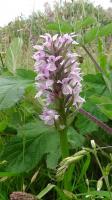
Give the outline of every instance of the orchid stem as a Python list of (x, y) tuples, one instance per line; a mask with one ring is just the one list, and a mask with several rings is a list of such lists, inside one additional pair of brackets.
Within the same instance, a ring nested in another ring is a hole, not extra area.
[(69, 151), (68, 144), (67, 133), (67, 129), (63, 129), (65, 130), (60, 131), (60, 144), (61, 148), (62, 158), (63, 159), (69, 156)]
[[(62, 159), (63, 159), (69, 156), (69, 149), (68, 144), (67, 133), (67, 129), (62, 129), (64, 130), (60, 131), (60, 145), (61, 149)], [(63, 184), (64, 189), (68, 189), (70, 184), (70, 181), (68, 179), (68, 175), (69, 171), (65, 173)]]

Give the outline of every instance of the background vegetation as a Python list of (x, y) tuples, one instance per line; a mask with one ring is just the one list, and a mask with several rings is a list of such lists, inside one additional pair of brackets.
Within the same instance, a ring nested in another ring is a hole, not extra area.
[[(71, 3), (65, 3), (62, 5), (56, 3), (53, 10), (46, 4), (44, 13), (34, 13), (27, 19), (21, 17), (10, 23), (5, 27), (0, 29), (0, 199), (5, 200), (9, 199), (9, 195), (15, 191), (23, 191), (37, 196), (37, 199), (76, 199), (80, 200), (89, 199), (91, 200), (98, 199), (112, 200), (112, 122), (112, 9), (104, 10), (100, 7), (97, 8), (87, 1), (74, 1)], [(72, 161), (74, 168), (72, 175), (72, 184), (67, 192), (61, 188), (61, 181), (63, 180), (64, 166), (68, 168), (71, 163), (66, 161), (59, 165), (61, 155), (58, 136), (56, 132), (53, 128), (47, 127), (40, 121), (39, 116), (42, 106), (42, 102), (35, 99), (35, 74), (33, 70), (33, 50), (32, 46), (39, 40), (39, 36), (47, 31), (52, 34), (59, 33), (67, 33), (76, 32), (76, 39), (79, 44), (75, 50), (80, 54), (79, 60), (83, 75), (83, 90), (82, 95), (86, 101), (83, 106), (85, 113), (77, 113), (68, 132), (68, 137)]]

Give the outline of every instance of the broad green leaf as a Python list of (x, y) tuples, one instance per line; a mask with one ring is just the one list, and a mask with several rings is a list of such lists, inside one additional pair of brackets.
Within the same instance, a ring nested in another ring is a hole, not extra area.
[(101, 112), (99, 110), (97, 105), (92, 103), (89, 101), (87, 101), (84, 105), (83, 107), (84, 109), (92, 114), (102, 121), (107, 122), (108, 120), (108, 118)]
[(89, 83), (97, 85), (100, 84), (100, 85), (104, 85), (105, 83), (102, 77), (102, 75), (103, 74), (99, 73), (95, 75), (93, 74), (89, 74), (84, 76), (84, 80)]
[(96, 28), (93, 28), (85, 33), (83, 37), (83, 40), (85, 44), (88, 43), (90, 43), (98, 37), (99, 33), (99, 27), (94, 27)]
[(106, 104), (106, 101), (105, 104), (101, 105), (98, 105), (98, 107), (108, 118), (112, 120), (112, 104)]
[[(93, 132), (98, 131), (98, 129), (99, 127), (92, 121), (87, 117), (81, 114), (78, 114), (75, 122), (75, 126), (78, 131), (79, 129), (80, 134), (84, 135), (89, 133), (90, 135)], [(85, 101), (84, 107), (83, 105), (84, 110), (88, 111), (90, 113), (94, 116), (98, 118), (100, 120), (106, 122), (108, 121), (108, 119), (99, 109), (95, 104), (96, 103), (93, 103), (89, 100), (88, 99), (86, 103)]]
[(16, 77), (0, 77), (0, 110), (3, 110), (11, 107), (15, 105), (15, 103), (16, 103), (21, 99), (24, 94), (26, 88), (34, 82), (31, 80), (18, 78)]
[(91, 25), (95, 23), (96, 23), (96, 19), (95, 18), (90, 16), (91, 17), (86, 17), (85, 19), (77, 21), (75, 24), (75, 29), (74, 27), (75, 31), (81, 30), (79, 29), (83, 28), (82, 29), (86, 28)]
[(18, 63), (20, 63), (21, 57), (22, 51), (21, 53), (23, 42), (21, 38), (15, 38), (11, 43), (6, 53), (6, 62), (5, 64), (9, 71), (14, 74), (16, 73), (16, 69), (20, 67)]
[(100, 105), (105, 104), (112, 104), (112, 97), (104, 96), (100, 96), (92, 95), (90, 98), (91, 102), (95, 103), (96, 104), (102, 104)]
[[(27, 124), (22, 126), (22, 127), (18, 129), (18, 136), (25, 138), (30, 138), (40, 136), (38, 135), (43, 134), (50, 131), (52, 134), (54, 131), (54, 129), (44, 125), (42, 121), (39, 120), (31, 123), (27, 123)], [(56, 164), (57, 165), (60, 154), (60, 152), (58, 152), (59, 155), (57, 157), (57, 150), (56, 152), (54, 151), (53, 151), (49, 154), (47, 154), (47, 167), (50, 168), (55, 168)], [(54, 136), (51, 136), (51, 140), (49, 140), (49, 145), (47, 146), (46, 147), (49, 152), (49, 146), (52, 150), (54, 148), (54, 144), (53, 139), (54, 141)], [(59, 145), (57, 142), (56, 145)]]
[(99, 32), (99, 36), (102, 37), (103, 36), (107, 36), (112, 35), (112, 23), (110, 23), (100, 28)]
[[(46, 162), (48, 162), (48, 168), (52, 168), (56, 167), (57, 164), (55, 160), (58, 160), (60, 156), (59, 139), (57, 132), (49, 128), (48, 132), (48, 128), (43, 126), (43, 132), (41, 126), (38, 121), (36, 127), (36, 121), (34, 126), (31, 122), (31, 126), (30, 124), (26, 124), (26, 128), (25, 130), (25, 126), (20, 130), (18, 135), (13, 137), (5, 146), (0, 159), (3, 161), (4, 157), (7, 162), (7, 164), (4, 168), (5, 171), (16, 173), (27, 172), (32, 169), (37, 165), (38, 165), (43, 156), (46, 156)], [(55, 155), (54, 160), (49, 158), (51, 154), (51, 156)], [(30, 125), (30, 131), (28, 129)], [(32, 136), (31, 138), (31, 134), (30, 132), (32, 132)], [(23, 136), (23, 132), (24, 130), (24, 134)]]
[(17, 69), (17, 71), (16, 75), (24, 79), (33, 80), (35, 80), (36, 74), (34, 71), (30, 70), (21, 69)]
[(77, 129), (79, 129), (80, 134), (84, 135), (90, 133), (94, 132), (94, 131), (98, 130), (98, 129), (97, 125), (93, 122), (89, 120), (89, 119), (82, 115), (78, 115), (78, 119), (77, 117), (75, 124)]
[(86, 91), (87, 89), (87, 88), (92, 89), (94, 89), (94, 93), (99, 94), (99, 95), (103, 92), (106, 87), (106, 85), (104, 79), (103, 79), (101, 74), (100, 73), (95, 75), (93, 74), (89, 74), (85, 76), (84, 77), (84, 81), (86, 84)]
[(59, 32), (61, 31), (63, 33), (71, 33), (72, 32), (72, 28), (70, 24), (66, 22), (56, 23), (58, 22), (54, 23), (51, 23), (47, 25), (47, 29)]
[(96, 27), (95, 27), (85, 33), (83, 37), (84, 43), (90, 43), (97, 38), (100, 37), (112, 35), (112, 23), (110, 23), (104, 26)]
[(82, 146), (85, 140), (83, 136), (78, 133), (77, 132), (74, 128), (70, 127), (68, 130), (68, 141), (70, 144), (71, 148), (75, 149)]
[(18, 128), (18, 136), (23, 138), (26, 137), (24, 138), (29, 138), (36, 137), (41, 134), (52, 130), (53, 131), (52, 127), (49, 131), (49, 127), (44, 125), (44, 123), (42, 121), (38, 120), (34, 121), (36, 122), (31, 122), (23, 125), (22, 127)]

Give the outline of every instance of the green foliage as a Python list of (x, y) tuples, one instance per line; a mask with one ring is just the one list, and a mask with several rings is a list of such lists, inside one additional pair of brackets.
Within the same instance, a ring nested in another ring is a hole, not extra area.
[(111, 23), (109, 24), (108, 24), (104, 26), (100, 26), (94, 27), (90, 30), (88, 31), (84, 34), (84, 38), (83, 39), (85, 44), (91, 43), (92, 42), (96, 39), (100, 37), (104, 37), (105, 35), (105, 37), (111, 35), (112, 35), (112, 23)]
[(75, 31), (80, 31), (81, 29), (85, 29), (92, 25), (96, 23), (96, 18), (92, 17), (87, 17), (82, 20), (80, 20), (76, 21), (75, 26), (74, 30), (75, 28)]
[(60, 33), (60, 32), (65, 33), (71, 33), (72, 31), (72, 27), (70, 26), (71, 25), (65, 22), (60, 22), (62, 23), (58, 22), (59, 23), (55, 22), (57, 23), (51, 23), (47, 25), (47, 29), (50, 30), (56, 31)]
[(11, 107), (15, 105), (23, 96), (25, 92), (25, 89), (33, 83), (33, 80), (29, 79), (23, 79), (19, 77), (5, 77), (1, 76), (0, 79), (0, 110), (3, 110)]
[(19, 129), (18, 135), (12, 138), (4, 147), (4, 148), (3, 152), (1, 156), (1, 161), (5, 156), (5, 158), (7, 162), (5, 169), (5, 171), (12, 172), (16, 173), (27, 172), (34, 168), (41, 161), (42, 157), (46, 155), (46, 161), (49, 168), (53, 168), (56, 167), (59, 156), (60, 155), (59, 150), (59, 141), (58, 134), (53, 130), (49, 130), (48, 127), (44, 127), (43, 123), (39, 121), (37, 121), (37, 122), (24, 125), (23, 127)]
[(82, 146), (85, 140), (83, 136), (81, 135), (75, 130), (71, 127), (68, 131), (68, 138), (69, 138), (68, 142), (70, 143), (71, 147), (71, 148), (76, 149), (77, 149), (77, 148)]
[(11, 43), (8, 49), (7, 48), (6, 56), (6, 60), (5, 64), (9, 71), (13, 74), (17, 73), (16, 72), (16, 70), (19, 66), (18, 65), (20, 58), (21, 60), (21, 56), (22, 50), (21, 52), (22, 48), (23, 42), (21, 38), (15, 38)]
[[(111, 169), (112, 169), (111, 146), (111, 132), (110, 136), (95, 123), (90, 119), (80, 113), (76, 112), (67, 119), (68, 130), (67, 137), (69, 145), (70, 155), (67, 159), (63, 160), (61, 164), (65, 163), (59, 168), (63, 178), (67, 168), (69, 173), (68, 179), (71, 179), (70, 190), (63, 190), (63, 181), (57, 184), (56, 173), (61, 156), (60, 143), (60, 139), (59, 135), (54, 128), (45, 126), (43, 122), (39, 120), (39, 116), (43, 103), (41, 99), (38, 101), (34, 98), (35, 94), (34, 80), (36, 75), (32, 68), (33, 64), (32, 55), (32, 44), (36, 43), (40, 34), (47, 32), (59, 34), (75, 32), (77, 41), (80, 45), (74, 46), (74, 51), (77, 50), (82, 58), (81, 65), (83, 76), (83, 89), (81, 95), (85, 98), (85, 102), (83, 106), (84, 110), (90, 113), (103, 123), (111, 127), (112, 121), (112, 62), (111, 47), (112, 35), (111, 10), (106, 11), (101, 8), (94, 7), (91, 3), (80, 1), (69, 3), (65, 2), (62, 6), (56, 4), (53, 11), (51, 10), (52, 17), (47, 13), (35, 13), (26, 20), (22, 19), (18, 19), (11, 23), (6, 27), (0, 29), (0, 52), (2, 56), (0, 62), (0, 151), (0, 199), (3, 200), (9, 199), (9, 194), (14, 191), (25, 191), (34, 194), (37, 198), (62, 200), (74, 199), (79, 200), (92, 199), (100, 199), (111, 200), (112, 186)], [(103, 183), (99, 191), (96, 189), (100, 179)], [(90, 140), (95, 140), (94, 147), (90, 148)], [(98, 64), (102, 71), (96, 70), (96, 64)], [(83, 46), (86, 47), (90, 55), (84, 50)], [(81, 153), (86, 151), (86, 155)]]
[(38, 199), (41, 199), (43, 197), (51, 190), (56, 186), (52, 184), (48, 184), (37, 196)]

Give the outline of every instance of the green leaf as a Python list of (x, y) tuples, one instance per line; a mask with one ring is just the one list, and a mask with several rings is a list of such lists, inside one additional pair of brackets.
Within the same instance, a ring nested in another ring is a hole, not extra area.
[[(38, 120), (36, 122), (28, 123), (24, 125), (20, 128), (18, 130), (18, 136), (25, 138), (29, 138), (36, 137), (43, 133), (49, 132), (53, 133), (55, 130), (52, 128), (49, 129), (49, 127), (44, 125), (42, 121)], [(47, 154), (47, 161), (46, 159), (47, 163), (47, 167), (50, 168), (54, 169), (56, 166), (58, 162), (58, 160), (61, 155), (59, 151), (58, 150), (58, 155), (57, 157), (57, 152), (53, 151), (51, 152), (49, 153), (51, 154)], [(51, 149), (56, 148), (54, 144), (54, 140), (53, 142), (55, 136), (53, 135), (52, 135), (49, 141), (49, 145), (45, 147), (49, 152), (49, 146)], [(55, 143), (56, 145), (60, 145), (57, 143), (59, 142)]]
[(103, 93), (103, 91), (104, 91), (106, 87), (104, 79), (102, 78), (102, 74), (98, 73), (100, 74), (93, 75), (95, 74), (89, 74), (84, 76), (84, 81), (86, 85), (86, 92), (88, 88), (90, 89), (94, 89), (93, 92), (97, 94), (97, 95)]
[(105, 73), (104, 74), (106, 73), (107, 69), (107, 63), (108, 63), (107, 59), (107, 55), (105, 53), (103, 45), (103, 41), (102, 38), (99, 38), (98, 41), (98, 58), (100, 66)]
[(105, 83), (102, 77), (102, 75), (103, 74), (99, 73), (95, 75), (93, 74), (89, 74), (84, 76), (84, 81), (85, 81), (91, 84), (97, 85), (101, 84), (99, 85), (105, 85)]
[[(93, 132), (98, 131), (98, 127), (95, 123), (85, 116), (81, 114), (78, 114), (75, 122), (75, 126), (78, 131), (79, 129), (80, 134), (84, 135), (89, 133), (90, 135)], [(84, 110), (85, 110), (89, 112), (94, 116), (98, 118), (100, 120), (106, 122), (108, 121), (108, 118), (101, 112), (96, 104), (92, 102), (90, 96), (83, 106)]]
[(77, 133), (77, 132), (74, 128), (70, 127), (68, 130), (68, 141), (70, 144), (71, 148), (75, 148), (75, 149), (82, 146), (85, 140), (83, 136)]
[[(46, 162), (49, 168), (53, 168), (56, 167), (57, 163), (56, 161), (59, 159), (60, 155), (59, 141), (59, 137), (56, 131), (52, 129), (48, 131), (48, 128), (43, 126), (43, 128), (41, 128), (41, 123), (39, 126), (39, 122), (38, 122), (34, 124), (26, 124), (26, 129), (25, 126), (19, 130), (19, 134), (18, 135), (13, 137), (5, 146), (0, 159), (3, 161), (4, 157), (7, 162), (7, 164), (4, 168), (5, 171), (16, 173), (27, 172), (32, 169), (37, 165), (38, 165), (43, 156), (46, 156)], [(54, 160), (49, 157), (52, 156), (55, 155)], [(29, 129), (28, 131), (29, 127), (30, 125), (30, 131)], [(24, 130), (24, 135), (23, 133)], [(31, 135), (32, 132), (32, 137)]]
[(0, 177), (11, 177), (19, 175), (19, 173), (7, 172), (0, 172)]
[(95, 131), (98, 129), (97, 125), (93, 122), (89, 120), (89, 119), (82, 115), (78, 115), (78, 117), (75, 123), (75, 124), (77, 128), (78, 130), (79, 128), (79, 132), (83, 135), (94, 132)]
[(98, 105), (98, 107), (108, 118), (112, 120), (112, 104), (104, 104), (102, 105)]
[(112, 35), (112, 23), (110, 23), (100, 28), (99, 32), (99, 36), (102, 37), (103, 36), (107, 36)]
[(90, 43), (96, 39), (96, 38), (106, 36), (112, 35), (112, 23), (110, 23), (104, 26), (98, 27), (93, 28), (85, 33), (83, 37), (83, 40), (85, 44), (88, 43)]
[(0, 122), (0, 132), (2, 132), (6, 129), (7, 125), (8, 124), (6, 120), (4, 120)]
[(83, 40), (85, 44), (90, 43), (98, 37), (99, 33), (99, 27), (94, 27), (96, 28), (93, 28), (85, 33), (83, 37)]
[(36, 74), (34, 71), (30, 70), (21, 69), (17, 69), (17, 71), (16, 75), (24, 79), (33, 80), (35, 80)]
[(77, 21), (75, 24), (75, 29), (74, 27), (75, 31), (81, 30), (79, 29), (83, 28), (82, 29), (86, 28), (91, 25), (95, 23), (96, 23), (96, 19), (95, 18), (90, 16), (91, 17), (86, 17), (85, 19)]
[(106, 73), (103, 75), (103, 76), (105, 83), (111, 95), (112, 91), (112, 80), (110, 79), (109, 78)]
[(24, 93), (26, 88), (34, 82), (31, 80), (26, 79), (22, 79), (15, 77), (0, 77), (0, 110), (3, 110), (11, 107), (15, 105), (15, 103), (17, 103), (22, 97)]
[(16, 69), (21, 66), (18, 65), (18, 64), (21, 59), (21, 55), (22, 51), (21, 53), (23, 43), (22, 38), (14, 38), (9, 47), (6, 53), (6, 66), (10, 72), (14, 74), (16, 73)]
[(111, 104), (112, 102), (112, 97), (104, 96), (100, 96), (92, 95), (90, 98), (91, 102), (92, 102), (99, 105), (100, 104), (106, 104), (104, 103), (108, 104)]
[(60, 32), (60, 29), (62, 33), (71, 33), (72, 32), (72, 28), (69, 23), (65, 22), (57, 23), (58, 22), (54, 23), (51, 23), (47, 25), (47, 29), (54, 31)]
[[(18, 136), (24, 138), (31, 138), (32, 140), (32, 137), (37, 137), (39, 135), (49, 131), (49, 127), (44, 125), (42, 121), (38, 120), (34, 121), (36, 122), (31, 122), (23, 125), (23, 126), (18, 129)], [(54, 130), (52, 129), (50, 129), (50, 132)]]

